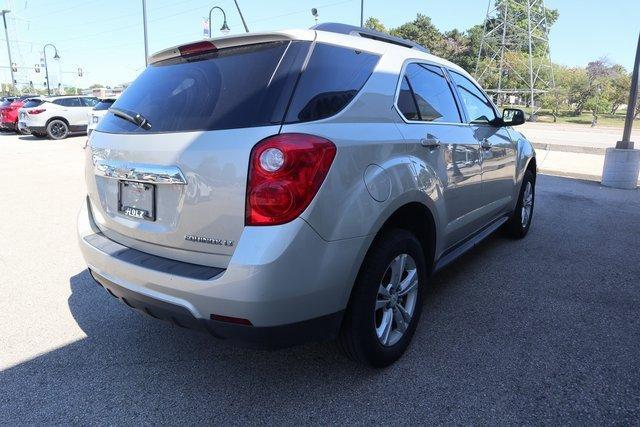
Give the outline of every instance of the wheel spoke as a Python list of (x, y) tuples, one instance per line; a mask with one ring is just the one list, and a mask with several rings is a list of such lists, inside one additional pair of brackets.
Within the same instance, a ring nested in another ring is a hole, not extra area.
[(403, 296), (411, 292), (416, 288), (418, 283), (417, 274), (417, 269), (409, 270), (407, 277), (401, 282), (399, 290), (399, 296)]
[(407, 254), (402, 254), (395, 258), (391, 265), (392, 272), (391, 277), (391, 281), (392, 287), (397, 287), (400, 283), (404, 271)]
[(389, 339), (392, 329), (393, 317), (387, 310), (384, 314), (382, 322), (384, 323), (381, 326), (382, 332), (380, 336), (381, 342), (386, 345), (389, 341)]
[(408, 327), (408, 325), (410, 318), (408, 319), (405, 316), (406, 311), (403, 312), (404, 309), (400, 310), (400, 304), (398, 304), (394, 307), (393, 312), (394, 317), (398, 330), (403, 333), (404, 333)]

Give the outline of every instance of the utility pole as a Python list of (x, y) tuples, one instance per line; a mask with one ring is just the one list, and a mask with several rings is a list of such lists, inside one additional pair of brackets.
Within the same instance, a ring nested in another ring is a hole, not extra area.
[[(249, 30), (245, 21), (244, 17), (238, 4), (237, 0), (233, 0), (235, 4), (242, 21), (244, 28), (247, 33), (249, 32)], [(211, 27), (210, 30), (211, 32)]]
[(149, 65), (148, 64), (148, 48), (147, 27), (147, 21), (146, 4), (146, 0), (142, 0), (143, 20), (144, 41), (145, 59), (145, 66)]
[(622, 140), (617, 142), (616, 147), (618, 149), (634, 149), (634, 142), (630, 141), (634, 117), (638, 99), (638, 92), (640, 81), (640, 36), (639, 34), (635, 59), (635, 63), (632, 77), (629, 100), (627, 107), (625, 123)]
[(364, 25), (364, 0), (361, 0), (361, 12), (360, 23), (360, 27), (363, 27)]
[(11, 83), (10, 87), (13, 87), (15, 83), (15, 79), (13, 69), (13, 65), (9, 40), (7, 25), (6, 18), (6, 14), (11, 12), (9, 11), (11, 10), (2, 10), (0, 13), (2, 13), (2, 16), (4, 24), (5, 36), (7, 47), (9, 64), (11, 76)]

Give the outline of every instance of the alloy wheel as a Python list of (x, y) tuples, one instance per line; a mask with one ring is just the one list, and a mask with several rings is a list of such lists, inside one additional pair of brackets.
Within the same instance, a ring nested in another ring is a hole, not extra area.
[(376, 334), (381, 344), (385, 346), (392, 346), (400, 340), (410, 325), (415, 310), (419, 286), (418, 273), (414, 259), (409, 254), (400, 254), (392, 261), (387, 268), (380, 283), (374, 311)]
[(521, 224), (524, 229), (528, 226), (531, 217), (533, 205), (533, 192), (532, 185), (529, 180), (526, 184), (525, 190), (523, 194), (522, 208), (521, 215)]

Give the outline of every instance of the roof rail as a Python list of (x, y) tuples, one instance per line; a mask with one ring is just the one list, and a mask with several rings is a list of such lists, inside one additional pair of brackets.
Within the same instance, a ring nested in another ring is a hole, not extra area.
[(397, 45), (412, 49), (415, 49), (423, 52), (430, 53), (429, 49), (419, 44), (412, 41), (377, 31), (371, 29), (339, 23), (321, 23), (310, 28), (316, 30), (336, 33), (362, 37)]

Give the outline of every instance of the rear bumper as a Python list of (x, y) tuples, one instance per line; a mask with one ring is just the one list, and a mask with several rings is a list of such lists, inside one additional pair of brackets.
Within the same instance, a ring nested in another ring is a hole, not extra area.
[(154, 318), (170, 322), (180, 327), (206, 332), (217, 338), (231, 341), (248, 347), (274, 349), (286, 347), (312, 341), (321, 341), (334, 338), (341, 324), (343, 312), (339, 312), (317, 318), (291, 324), (269, 327), (254, 327), (207, 319), (197, 319), (184, 307), (162, 301), (134, 291), (118, 285), (90, 270), (95, 281), (112, 295), (130, 307), (140, 311)]
[(28, 132), (33, 133), (38, 133), (42, 134), (46, 133), (46, 126), (32, 126), (28, 124), (27, 123), (26, 129), (27, 127)]
[[(79, 214), (78, 223), (79, 242), (84, 257), (91, 272), (101, 285), (130, 305), (156, 317), (172, 321), (182, 326), (204, 330), (218, 337), (265, 347), (278, 347), (310, 341), (330, 339), (336, 336), (352, 287), (369, 240), (365, 237), (331, 242), (323, 241), (305, 221), (298, 219), (282, 226), (266, 227), (246, 227), (227, 266), (214, 276), (192, 272), (194, 265), (159, 257), (138, 251), (127, 253), (131, 249), (114, 242), (120, 249), (108, 244), (96, 244), (94, 236), (101, 233), (94, 221), (88, 200)], [(252, 326), (247, 326), (213, 320), (223, 317), (249, 320)]]

